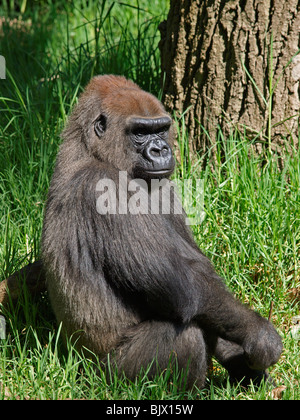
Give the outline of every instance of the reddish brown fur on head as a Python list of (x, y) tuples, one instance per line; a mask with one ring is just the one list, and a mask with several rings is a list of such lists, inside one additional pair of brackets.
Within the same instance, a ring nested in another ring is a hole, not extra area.
[(85, 95), (98, 95), (105, 110), (113, 110), (114, 113), (124, 118), (135, 115), (145, 117), (156, 117), (166, 113), (161, 103), (152, 95), (142, 90), (138, 85), (122, 76), (108, 75), (94, 77), (88, 85), (85, 91)]

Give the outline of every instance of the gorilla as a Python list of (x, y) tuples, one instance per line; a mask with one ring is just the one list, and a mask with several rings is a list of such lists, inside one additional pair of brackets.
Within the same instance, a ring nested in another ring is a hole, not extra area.
[(67, 337), (75, 336), (78, 347), (91, 350), (104, 364), (108, 359), (130, 379), (134, 379), (141, 369), (151, 365), (149, 376), (168, 367), (171, 358), (181, 372), (186, 372), (185, 380), (188, 387), (204, 385), (208, 365), (212, 355), (225, 367), (233, 379), (261, 377), (269, 366), (277, 362), (282, 351), (281, 339), (270, 322), (236, 300), (216, 273), (207, 257), (199, 250), (187, 225), (184, 212), (175, 211), (174, 201), (169, 213), (151, 211), (147, 204), (136, 206), (135, 211), (128, 211), (129, 202), (134, 198), (133, 180), (138, 187), (140, 202), (150, 196), (156, 184), (170, 177), (174, 168), (172, 151), (174, 136), (171, 119), (158, 99), (144, 91), (131, 81), (119, 76), (106, 75), (94, 77), (81, 95), (62, 134), (63, 139), (49, 190), (45, 213), (42, 237), (42, 258), (50, 300), (56, 317)]

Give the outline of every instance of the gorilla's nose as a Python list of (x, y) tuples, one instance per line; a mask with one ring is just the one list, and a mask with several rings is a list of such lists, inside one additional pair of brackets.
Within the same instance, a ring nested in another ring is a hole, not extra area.
[(152, 139), (144, 150), (144, 157), (149, 161), (155, 166), (163, 167), (167, 165), (165, 164), (170, 161), (172, 158), (172, 151), (169, 145), (164, 140), (155, 138), (157, 139)]
[(148, 150), (148, 153), (151, 158), (151, 160), (155, 160), (155, 158), (163, 157), (167, 157), (171, 150), (168, 144), (165, 142), (161, 140), (154, 140), (151, 144)]

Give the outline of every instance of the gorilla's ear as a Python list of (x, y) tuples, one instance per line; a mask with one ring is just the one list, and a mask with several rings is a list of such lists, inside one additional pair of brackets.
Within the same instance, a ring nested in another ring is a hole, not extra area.
[(107, 119), (105, 115), (101, 114), (95, 122), (94, 125), (94, 129), (97, 136), (100, 137), (103, 135), (106, 130), (106, 125)]

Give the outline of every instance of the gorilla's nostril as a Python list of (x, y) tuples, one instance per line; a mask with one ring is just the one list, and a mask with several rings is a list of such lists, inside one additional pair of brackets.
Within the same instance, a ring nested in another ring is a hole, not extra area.
[(164, 157), (168, 155), (169, 153), (169, 149), (167, 147), (163, 147), (162, 152), (161, 150), (161, 155)]
[(150, 153), (153, 157), (157, 157), (161, 156), (161, 152), (162, 152), (160, 148), (156, 147), (152, 147), (149, 152), (150, 152)]

